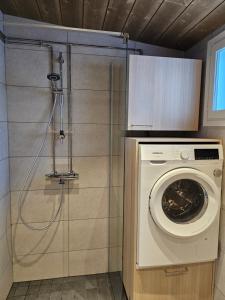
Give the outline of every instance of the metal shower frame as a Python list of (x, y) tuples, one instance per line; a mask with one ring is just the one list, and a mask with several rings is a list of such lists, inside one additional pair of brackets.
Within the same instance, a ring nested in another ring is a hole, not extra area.
[[(125, 47), (111, 46), (90, 44), (61, 42), (57, 42), (50, 40), (27, 39), (23, 38), (9, 37), (0, 31), (0, 40), (7, 44), (15, 44), (24, 45), (45, 47), (49, 49), (50, 59), (50, 72), (54, 73), (54, 54), (53, 45), (59, 45), (66, 46), (67, 50), (67, 84), (68, 118), (68, 170), (68, 174), (74, 173), (73, 169), (72, 142), (72, 123), (71, 102), (71, 94), (72, 90), (71, 77), (71, 54), (72, 46), (79, 46), (84, 47), (116, 50), (131, 51), (136, 52), (142, 55), (143, 53), (142, 49), (130, 48), (129, 49), (128, 44), (129, 34), (125, 33), (113, 33), (101, 32), (104, 34), (108, 34), (118, 38), (122, 38), (124, 43)], [(56, 168), (56, 157), (55, 148), (56, 144), (55, 127), (55, 123), (53, 119), (52, 126), (52, 152), (53, 174), (57, 175)], [(52, 101), (54, 104), (54, 96), (52, 93)], [(102, 33), (97, 31), (89, 31), (96, 33)], [(78, 30), (84, 32), (90, 32), (85, 30)], [(54, 26), (50, 26), (49, 28), (54, 28)], [(60, 71), (62, 74), (62, 70), (60, 66)], [(62, 80), (61, 85), (62, 87)]]

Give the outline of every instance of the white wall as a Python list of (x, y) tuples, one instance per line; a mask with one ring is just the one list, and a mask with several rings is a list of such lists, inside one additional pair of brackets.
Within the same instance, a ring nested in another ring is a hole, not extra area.
[[(7, 101), (6, 97), (5, 76), (5, 52), (4, 45), (0, 40), (0, 139), (1, 143), (0, 148), (0, 300), (4, 300), (7, 296), (12, 284), (12, 267), (11, 244), (11, 237), (10, 214), (10, 204), (9, 181), (9, 171), (8, 148), (8, 137), (7, 114)], [(0, 29), (3, 33), (3, 25), (2, 27), (3, 16), (0, 11)]]
[[(225, 169), (223, 175), (223, 187), (222, 208), (221, 212), (220, 233), (220, 245), (219, 258), (216, 264), (215, 289), (215, 300), (225, 300)], [(192, 58), (197, 58), (203, 60), (203, 74), (201, 104), (201, 112), (203, 113), (204, 82), (205, 80), (205, 69), (207, 50), (207, 42), (212, 38), (218, 34), (225, 29), (223, 25), (223, 27), (219, 29), (210, 35), (202, 41), (194, 46), (186, 52), (186, 56)], [(225, 127), (204, 127), (202, 122), (203, 118), (203, 115), (201, 117), (200, 130), (197, 136), (203, 137), (214, 138), (218, 138), (222, 139), (224, 148), (225, 146)]]

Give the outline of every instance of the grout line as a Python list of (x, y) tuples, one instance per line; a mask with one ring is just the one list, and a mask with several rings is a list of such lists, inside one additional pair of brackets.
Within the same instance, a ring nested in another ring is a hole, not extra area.
[[(29, 255), (25, 254), (21, 254), (17, 255), (17, 257), (21, 257), (21, 258), (30, 256), (39, 255), (57, 254), (66, 253), (78, 252), (87, 251), (100, 250), (112, 248), (118, 248), (122, 246), (118, 245), (118, 246), (109, 247), (111, 246), (105, 247), (96, 248), (86, 249), (71, 250), (59, 251), (60, 252), (55, 251), (51, 252), (37, 253), (27, 254)], [(12, 262), (15, 264), (15, 261)], [(14, 257), (13, 258), (14, 260)]]
[[(108, 187), (100, 187), (102, 186), (98, 187), (98, 186), (96, 187), (86, 187), (72, 188), (68, 188), (71, 190), (90, 189), (108, 189)], [(58, 189), (38, 189), (28, 190), (24, 190), (24, 192), (27, 191), (25, 192), (45, 191), (56, 191), (60, 190), (60, 188)], [(14, 191), (11, 191), (11, 193), (16, 193), (21, 191), (22, 190), (18, 190)], [(118, 188), (118, 187), (122, 187), (120, 186), (114, 186)]]
[[(13, 50), (20, 50), (36, 52), (48, 53), (48, 50), (46, 49), (40, 48), (40, 46), (35, 46), (30, 45), (18, 47), (12, 47), (14, 46), (7, 47), (7, 44), (6, 47), (6, 51)], [(101, 56), (108, 58), (108, 57), (115, 58), (125, 58), (125, 54), (124, 52), (124, 56), (122, 55), (97, 54), (96, 55), (97, 51), (93, 53), (75, 52), (74, 53), (72, 50), (71, 55), (94, 56), (99, 57), (103, 57)], [(101, 49), (101, 51), (114, 51), (121, 52), (126, 51), (126, 48), (122, 49), (111, 49), (103, 48), (105, 49)], [(77, 45), (72, 47), (78, 47), (83, 48), (86, 46), (81, 46)], [(41, 49), (34, 49), (31, 47), (38, 47)], [(62, 45), (59, 47), (66, 47), (66, 45)], [(66, 55), (66, 51), (62, 51), (64, 55), (65, 53)], [(94, 47), (89, 47), (94, 49), (96, 48)], [(55, 50), (54, 50), (52, 51), (57, 51)], [(12, 45), (11, 43), (10, 45)]]
[[(48, 89), (50, 93), (51, 89), (50, 87), (40, 86), (24, 85), (10, 84), (6, 83), (8, 84), (2, 84), (6, 86), (6, 87), (10, 87), (25, 88), (42, 89), (46, 89), (46, 90)], [(110, 92), (110, 90), (108, 89), (95, 89), (79, 88), (73, 88), (72, 86), (72, 91), (76, 92), (77, 91), (84, 91), (101, 92)], [(125, 92), (125, 89), (115, 89), (114, 92)], [(67, 88), (63, 88), (63, 90), (67, 91)]]
[[(46, 122), (42, 122), (20, 121), (22, 122), (18, 121), (0, 121), (0, 125), (2, 123), (19, 124), (49, 124)], [(93, 125), (106, 126), (110, 126), (110, 123), (84, 123), (78, 122), (80, 123), (73, 123), (75, 122), (70, 123), (64, 122), (65, 125)], [(117, 125), (117, 126), (121, 125), (119, 123), (116, 123), (112, 125)], [(56, 123), (57, 125), (57, 122)]]
[[(24, 190), (24, 192), (28, 192), (43, 191), (59, 191), (60, 189), (61, 188), (55, 189), (57, 188), (53, 189), (45, 189), (41, 188), (39, 189), (34, 189)], [(69, 188), (69, 190), (75, 190), (86, 189), (101, 188), (109, 188), (109, 186), (99, 186), (95, 187), (85, 187), (73, 188)], [(21, 190), (10, 190), (11, 193), (17, 193), (23, 191)], [(112, 186), (115, 188), (121, 188), (121, 186)]]
[[(104, 158), (108, 158), (109, 156), (109, 154), (105, 154), (101, 155), (74, 155), (71, 157), (78, 158), (97, 158), (101, 157)], [(30, 156), (11, 156), (7, 157), (10, 159), (23, 158), (34, 158), (35, 156), (36, 155)], [(69, 158), (65, 155), (65, 156), (58, 155), (60, 156), (56, 156), (56, 158), (61, 159)], [(52, 156), (41, 156), (39, 157), (46, 158), (52, 158)], [(115, 157), (119, 157), (121, 155), (112, 155)]]
[[(43, 122), (45, 121), (41, 122), (21, 121), (0, 121), (0, 125), (2, 123), (19, 124), (48, 124), (48, 122)], [(106, 126), (110, 126), (110, 123), (87, 123), (77, 122), (78, 123), (71, 122), (73, 123), (64, 122), (65, 125), (71, 124), (78, 125), (93, 125)], [(117, 124), (112, 124), (115, 125), (120, 125), (119, 123)], [(59, 121), (55, 123), (57, 124), (61, 122), (59, 122)]]
[[(69, 219), (60, 219), (53, 222), (54, 223), (72, 222), (77, 221), (77, 222), (81, 221), (94, 220), (104, 220), (117, 219), (122, 217), (118, 216), (116, 217), (111, 217), (95, 218), (83, 218), (77, 219), (73, 218)], [(49, 221), (51, 220), (48, 220), (44, 221), (30, 222), (26, 222), (26, 224), (43, 224), (51, 222)], [(18, 222), (10, 224), (13, 226), (20, 225), (25, 225), (21, 222)]]

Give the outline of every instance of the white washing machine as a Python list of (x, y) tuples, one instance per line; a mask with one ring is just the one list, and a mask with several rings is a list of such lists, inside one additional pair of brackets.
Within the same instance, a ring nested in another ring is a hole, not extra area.
[(137, 246), (137, 268), (144, 268), (194, 263), (199, 262), (212, 261), (217, 258), (221, 193), (221, 183), (223, 159), (223, 155), (222, 146), (217, 144), (184, 144), (139, 144), (139, 166), (138, 189), (138, 219)]

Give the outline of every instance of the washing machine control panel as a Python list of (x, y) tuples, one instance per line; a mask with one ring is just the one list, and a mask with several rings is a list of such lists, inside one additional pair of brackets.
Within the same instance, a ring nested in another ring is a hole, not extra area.
[(207, 161), (212, 160), (223, 160), (223, 155), (222, 146), (220, 145), (197, 144), (195, 145), (182, 144), (172, 145), (165, 145), (140, 145), (141, 149), (140, 153), (141, 157), (141, 160), (156, 161), (161, 161), (159, 162), (166, 161), (194, 161), (203, 160)]

